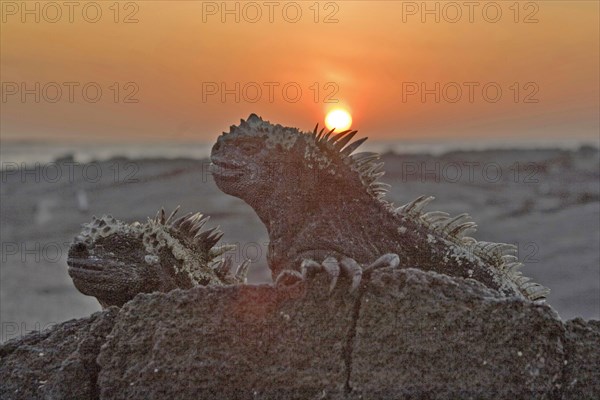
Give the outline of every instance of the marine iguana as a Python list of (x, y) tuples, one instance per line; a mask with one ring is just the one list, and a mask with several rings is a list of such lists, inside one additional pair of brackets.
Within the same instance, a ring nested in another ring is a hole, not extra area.
[(70, 248), (67, 262), (69, 266), (68, 272), (80, 293), (96, 297), (104, 308), (114, 305), (121, 306), (139, 293), (148, 293), (156, 291), (167, 292), (176, 288), (190, 288), (197, 285), (226, 285), (246, 282), (246, 276), (249, 264), (248, 259), (240, 265), (235, 273), (231, 273), (232, 261), (230, 257), (218, 258), (235, 246), (230, 245), (216, 246), (223, 234), (216, 228), (201, 230), (209, 218), (199, 213), (190, 213), (174, 220), (178, 208), (167, 217), (163, 208), (158, 212), (156, 217), (143, 224), (138, 222), (127, 224), (110, 216), (94, 217), (90, 223), (83, 225), (83, 229)]
[(252, 207), (266, 227), (269, 235), (268, 263), (274, 280), (303, 279), (317, 271), (326, 271), (331, 277), (331, 288), (335, 287), (340, 271), (352, 277), (352, 291), (359, 286), (364, 272), (383, 266), (415, 267), (461, 278), (474, 279), (504, 295), (542, 301), (549, 290), (521, 275), (514, 245), (478, 241), (467, 235), (475, 230), (476, 225), (465, 213), (451, 218), (446, 212), (423, 212), (424, 208), (434, 197), (422, 196), (403, 206), (396, 208), (384, 198), (388, 185), (377, 180), (384, 174), (378, 154), (368, 152), (354, 153), (367, 138), (351, 141), (358, 131), (348, 130), (338, 133), (316, 129), (305, 133), (295, 128), (270, 123), (252, 113), (248, 119), (219, 136), (211, 151), (211, 169), (216, 184), (223, 192), (240, 198)]

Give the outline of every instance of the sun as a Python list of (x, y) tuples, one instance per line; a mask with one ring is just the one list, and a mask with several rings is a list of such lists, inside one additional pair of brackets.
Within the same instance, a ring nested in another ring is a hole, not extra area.
[(334, 109), (327, 114), (325, 120), (325, 124), (328, 129), (332, 129), (334, 128), (338, 131), (342, 131), (347, 129), (351, 126), (352, 122), (352, 118), (348, 111), (341, 109)]

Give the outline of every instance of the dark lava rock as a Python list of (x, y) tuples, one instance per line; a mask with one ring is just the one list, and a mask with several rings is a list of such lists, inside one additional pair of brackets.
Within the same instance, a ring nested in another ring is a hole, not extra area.
[(596, 399), (600, 398), (600, 321), (585, 321), (579, 318), (566, 322), (566, 338), (565, 349), (566, 355), (563, 380), (564, 384), (563, 391), (563, 399), (584, 399), (582, 398)]
[(0, 398), (4, 400), (11, 399), (93, 399), (98, 397), (97, 377), (99, 369), (96, 359), (108, 333), (112, 330), (114, 319), (118, 312), (118, 308), (110, 308), (101, 312), (95, 313), (87, 318), (67, 321), (44, 331), (30, 334), (20, 339), (15, 339), (0, 345)]
[(401, 395), (422, 397), (427, 399), (468, 398), (514, 399), (519, 398), (552, 398), (560, 386), (564, 356), (562, 342), (564, 327), (558, 316), (550, 307), (501, 297), (494, 291), (475, 281), (458, 279), (433, 273), (424, 273), (418, 270), (399, 270), (375, 273), (361, 301), (360, 312), (357, 324), (350, 385), (354, 391), (368, 397), (386, 398)]
[(165, 294), (140, 295), (123, 308), (99, 357), (101, 398), (108, 399), (150, 398), (205, 399), (245, 398), (300, 399), (312, 398), (323, 392), (341, 394), (345, 380), (345, 345), (351, 323), (355, 297), (339, 295), (329, 299), (324, 281), (305, 290), (299, 285), (293, 289), (279, 290), (270, 285), (215, 287), (198, 287), (188, 291), (175, 291)]
[(600, 382), (600, 322), (576, 320), (563, 323), (549, 306), (502, 297), (479, 283), (418, 270), (376, 271), (357, 293), (348, 294), (348, 282), (343, 280), (332, 295), (328, 295), (328, 283), (324, 276), (283, 289), (269, 285), (213, 287), (140, 295), (118, 311), (111, 309), (82, 320), (66, 322), (40, 334), (35, 334), (0, 345), (0, 394), (3, 399), (45, 398), (110, 399), (215, 399), (360, 399), (400, 398), (445, 399), (468, 398), (478, 399), (527, 398), (597, 399)]

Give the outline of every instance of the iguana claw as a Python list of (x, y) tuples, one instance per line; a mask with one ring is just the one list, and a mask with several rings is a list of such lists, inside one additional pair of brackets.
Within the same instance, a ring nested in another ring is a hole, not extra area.
[(380, 257), (374, 262), (367, 267), (364, 272), (368, 274), (372, 273), (374, 270), (384, 268), (395, 268), (399, 266), (400, 262), (399, 256), (396, 254), (390, 253), (384, 255)]
[(363, 275), (369, 275), (373, 270), (387, 267), (396, 268), (400, 262), (398, 255), (390, 253), (382, 256), (372, 263), (363, 269), (357, 261), (349, 257), (344, 257), (339, 260), (332, 256), (326, 257), (321, 264), (312, 259), (305, 259), (301, 264), (302, 279), (306, 280), (309, 276), (319, 272), (326, 272), (331, 278), (331, 282), (329, 292), (331, 293), (336, 286), (341, 271), (352, 279), (350, 292), (354, 292), (360, 285)]

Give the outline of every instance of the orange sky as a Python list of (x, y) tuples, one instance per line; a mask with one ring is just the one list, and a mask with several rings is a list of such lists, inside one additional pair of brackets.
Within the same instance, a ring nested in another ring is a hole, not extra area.
[[(311, 129), (317, 121), (322, 123), (327, 108), (343, 105), (351, 109), (355, 128), (371, 137), (381, 139), (412, 139), (488, 137), (529, 138), (565, 137), (598, 138), (599, 121), (599, 7), (597, 1), (558, 1), (520, 2), (518, 17), (513, 1), (499, 1), (483, 10), (486, 1), (475, 6), (470, 23), (469, 8), (459, 1), (462, 17), (453, 24), (457, 9), (447, 7), (448, 2), (428, 2), (429, 8), (440, 7), (440, 21), (411, 7), (421, 7), (422, 2), (321, 1), (316, 23), (314, 1), (297, 2), (302, 13), (295, 24), (296, 7), (274, 1), (273, 23), (269, 22), (269, 6), (256, 1), (263, 16), (253, 24), (257, 8), (230, 1), (228, 7), (239, 7), (239, 23), (235, 14), (221, 15), (222, 2), (175, 1), (122, 2), (116, 17), (113, 1), (97, 1), (103, 14), (96, 24), (85, 20), (82, 3), (74, 9), (71, 24), (68, 6), (61, 6), (62, 17), (57, 18), (56, 10), (39, 2), (39, 22), (35, 22), (36, 13), (22, 15), (26, 3), (2, 1), (1, 51), (2, 109), (1, 127), (2, 139), (56, 138), (86, 140), (188, 139), (213, 140), (221, 131), (253, 111), (274, 122)], [(423, 102), (419, 93), (407, 95), (406, 88), (433, 87), (439, 81), (440, 103), (436, 103), (432, 93)], [(97, 103), (84, 100), (81, 88), (92, 81), (103, 90)], [(211, 94), (207, 89), (233, 88), (239, 82), (239, 103), (231, 93), (222, 102), (221, 93)], [(32, 89), (40, 82), (40, 102), (36, 104), (34, 94), (26, 94), (22, 100), (21, 83)], [(499, 86), (503, 93), (497, 102), (486, 101), (481, 88), (487, 84), (490, 100)], [(297, 102), (286, 101), (282, 88), (287, 84), (289, 100), (298, 86), (303, 91)], [(133, 97), (138, 103), (124, 103), (122, 99), (136, 87), (140, 89)], [(324, 103), (325, 96), (334, 90), (339, 103)], [(464, 82), (475, 82), (473, 103), (469, 101), (469, 88)], [(60, 99), (52, 104), (56, 85), (63, 87)], [(76, 82), (71, 103), (66, 82)], [(94, 20), (95, 9), (88, 6), (85, 17)], [(492, 23), (497, 5), (502, 13), (498, 22)], [(455, 103), (456, 86), (462, 89), (462, 97)], [(324, 18), (332, 13), (337, 22), (325, 23)], [(123, 23), (130, 13), (139, 22)], [(263, 90), (257, 102), (250, 102), (257, 97), (256, 86)], [(116, 81), (119, 87), (118, 102), (114, 103)], [(528, 94), (538, 103), (523, 102)], [(518, 86), (520, 101), (513, 100)], [(271, 102), (268, 84), (274, 88)], [(529, 17), (538, 23), (523, 23)], [(315, 82), (320, 89), (315, 100)], [(36, 2), (26, 2), (31, 10)]]

